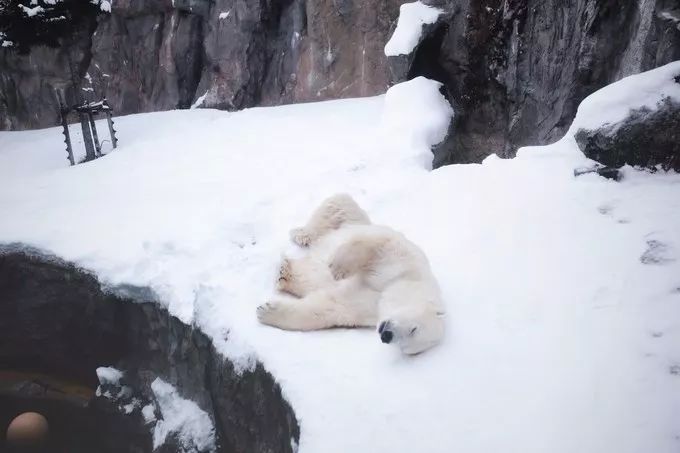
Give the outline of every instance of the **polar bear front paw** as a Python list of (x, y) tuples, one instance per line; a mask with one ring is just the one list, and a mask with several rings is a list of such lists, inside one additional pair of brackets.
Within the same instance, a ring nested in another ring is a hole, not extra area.
[(280, 303), (272, 302), (268, 302), (257, 307), (257, 318), (261, 323), (269, 325), (273, 325), (277, 319), (277, 315), (280, 311), (281, 305)]
[(295, 228), (290, 231), (290, 239), (296, 244), (302, 247), (308, 247), (311, 243), (313, 239), (312, 235), (304, 228)]

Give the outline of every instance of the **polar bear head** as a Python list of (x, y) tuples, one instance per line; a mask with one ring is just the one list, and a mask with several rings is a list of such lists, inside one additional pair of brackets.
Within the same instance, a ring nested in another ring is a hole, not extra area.
[(411, 355), (420, 353), (438, 344), (443, 339), (445, 327), (444, 311), (438, 299), (433, 297), (433, 292), (425, 290), (419, 286), (410, 286), (399, 285), (394, 291), (386, 291), (381, 301), (380, 318), (377, 331), (383, 343), (393, 344), (400, 348), (402, 353)]

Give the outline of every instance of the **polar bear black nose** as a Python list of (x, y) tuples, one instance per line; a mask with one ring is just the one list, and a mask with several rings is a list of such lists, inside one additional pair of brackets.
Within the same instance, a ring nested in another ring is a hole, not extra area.
[(382, 342), (387, 344), (391, 342), (393, 338), (393, 334), (391, 331), (387, 330), (383, 330), (380, 334), (380, 337)]

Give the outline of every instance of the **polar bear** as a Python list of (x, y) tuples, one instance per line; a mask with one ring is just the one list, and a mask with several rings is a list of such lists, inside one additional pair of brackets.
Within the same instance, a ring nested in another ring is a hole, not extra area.
[(291, 241), (309, 250), (304, 257), (296, 259), (283, 257), (276, 288), (300, 299), (280, 299), (258, 306), (257, 315), (261, 323), (287, 330), (307, 331), (337, 327), (376, 327), (382, 343), (396, 344), (404, 354), (415, 354), (425, 351), (440, 342), (444, 334), (444, 310), (438, 285), (424, 253), (400, 233), (387, 227), (371, 224), (368, 216), (349, 195), (339, 194), (326, 199), (314, 212), (305, 226), (290, 231)]

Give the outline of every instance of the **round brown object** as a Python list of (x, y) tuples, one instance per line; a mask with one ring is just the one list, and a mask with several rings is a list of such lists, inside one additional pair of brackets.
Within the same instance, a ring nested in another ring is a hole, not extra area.
[(10, 446), (21, 447), (30, 447), (43, 445), (47, 439), (49, 432), (49, 428), (47, 420), (43, 415), (33, 412), (26, 412), (14, 418), (7, 429), (7, 440)]

